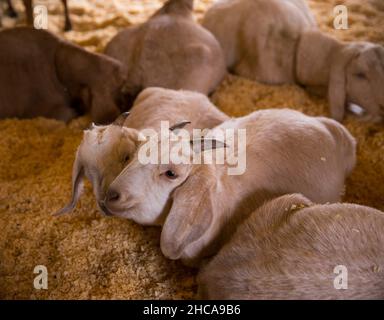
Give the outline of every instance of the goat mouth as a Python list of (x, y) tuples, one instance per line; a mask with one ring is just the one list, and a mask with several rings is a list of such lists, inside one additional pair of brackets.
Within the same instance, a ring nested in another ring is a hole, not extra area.
[(101, 202), (100, 201), (99, 206), (102, 212), (105, 216), (112, 216), (114, 215), (113, 212), (110, 211), (104, 203), (105, 202)]
[(133, 209), (134, 205), (127, 206), (120, 208), (122, 209), (118, 209), (112, 208), (114, 209), (109, 208), (107, 205), (103, 204), (102, 205), (101, 207), (105, 214), (109, 216), (124, 216), (126, 217), (129, 212), (129, 211)]

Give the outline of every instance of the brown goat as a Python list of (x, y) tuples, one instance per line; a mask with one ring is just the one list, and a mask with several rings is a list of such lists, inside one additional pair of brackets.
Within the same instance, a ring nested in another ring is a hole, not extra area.
[(219, 299), (384, 299), (384, 253), (384, 213), (372, 208), (351, 204), (337, 204), (314, 205), (306, 198), (300, 194), (283, 195), (267, 202), (247, 218), (238, 228), (232, 238), (210, 262), (204, 266), (198, 277), (200, 298)]
[(91, 53), (75, 45), (61, 39), (44, 30), (35, 30), (24, 27), (0, 31), (0, 118), (7, 118), (12, 117), (27, 118), (42, 116), (68, 121), (80, 113), (90, 112), (93, 120), (99, 123), (105, 123), (114, 120), (120, 113), (117, 103), (121, 94), (120, 90), (124, 83), (126, 73), (121, 63), (104, 55)]

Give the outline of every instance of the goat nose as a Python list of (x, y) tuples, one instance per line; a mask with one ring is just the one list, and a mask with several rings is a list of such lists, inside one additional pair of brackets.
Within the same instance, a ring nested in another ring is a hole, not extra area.
[(113, 189), (109, 189), (107, 193), (107, 196), (106, 197), (108, 202), (114, 202), (119, 200), (120, 196), (120, 195), (117, 191)]

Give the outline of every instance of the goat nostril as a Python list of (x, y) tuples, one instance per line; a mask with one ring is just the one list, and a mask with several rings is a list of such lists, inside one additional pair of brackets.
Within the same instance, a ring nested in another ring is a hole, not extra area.
[(119, 200), (120, 196), (120, 194), (116, 191), (112, 189), (110, 189), (109, 191), (108, 189), (107, 196), (107, 201), (110, 202), (114, 202), (118, 200)]

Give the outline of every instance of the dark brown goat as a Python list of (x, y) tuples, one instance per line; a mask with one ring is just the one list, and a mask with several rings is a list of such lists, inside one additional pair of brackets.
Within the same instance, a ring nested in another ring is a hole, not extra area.
[(119, 61), (100, 54), (91, 53), (78, 46), (61, 39), (44, 30), (35, 30), (22, 27), (0, 31), (0, 118), (16, 117), (27, 118), (42, 116), (68, 121), (78, 114), (90, 112), (93, 121), (100, 123), (108, 123), (117, 117), (121, 111), (117, 105), (121, 94), (120, 90), (124, 84), (126, 71)]

